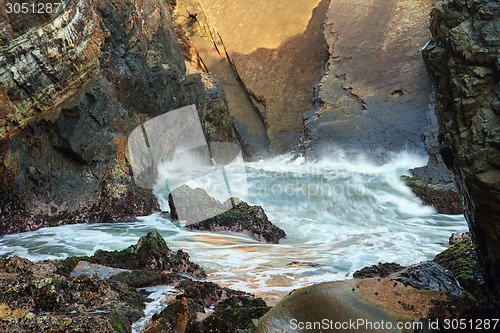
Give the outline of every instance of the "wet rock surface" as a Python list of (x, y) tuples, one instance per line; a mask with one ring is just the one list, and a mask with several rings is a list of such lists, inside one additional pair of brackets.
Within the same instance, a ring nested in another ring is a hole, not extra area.
[(208, 282), (196, 282), (189, 280), (185, 280), (179, 284), (179, 288), (184, 290), (184, 293), (178, 295), (176, 301), (170, 304), (162, 311), (153, 317), (153, 324), (144, 331), (147, 332), (160, 332), (157, 328), (158, 326), (163, 327), (165, 322), (172, 327), (174, 331), (181, 332), (234, 332), (240, 329), (255, 328), (252, 319), (258, 319), (270, 309), (261, 298), (257, 298), (250, 294), (226, 288), (222, 288), (214, 283)]
[(429, 182), (428, 178), (423, 179), (414, 177), (415, 178), (403, 177), (405, 183), (410, 187), (417, 197), (421, 199), (424, 204), (432, 206), (441, 214), (452, 214), (454, 215), (463, 214), (462, 199), (454, 186), (450, 188), (445, 182), (444, 186), (440, 184), (436, 184)]
[(411, 286), (420, 290), (426, 290), (443, 291), (456, 296), (462, 295), (462, 288), (451, 273), (443, 267), (434, 262), (426, 262), (413, 266), (411, 266), (400, 272), (396, 273), (391, 276), (391, 279), (402, 283), (406, 286)]
[(500, 219), (500, 152), (499, 148), (500, 132), (500, 84), (498, 79), (500, 71), (499, 65), (500, 49), (500, 23), (498, 19), (500, 11), (497, 1), (477, 0), (465, 0), (461, 1), (438, 1), (431, 13), (431, 28), (432, 38), (423, 51), (424, 55), (436, 92), (436, 111), (440, 125), (440, 146), (441, 154), (446, 164), (455, 174), (457, 185), (464, 202), (464, 212), (468, 222), (480, 264), (484, 267), (486, 283), (489, 287), (488, 296), (494, 299), (500, 295), (500, 246), (498, 242), (500, 235), (499, 223)]
[(260, 241), (277, 244), (279, 240), (287, 236), (284, 231), (270, 222), (261, 206), (252, 206), (236, 198), (232, 198), (222, 203), (213, 198), (204, 190), (200, 188), (192, 189), (185, 185), (175, 189), (169, 195), (169, 204), (172, 218), (177, 219), (185, 220), (187, 228), (194, 230), (227, 231), (248, 233)]
[[(288, 332), (294, 331), (292, 319), (303, 322), (320, 322), (325, 318), (332, 321), (333, 325), (337, 322), (345, 322), (361, 320), (372, 322), (384, 322), (393, 324), (395, 328), (396, 322), (410, 322), (419, 319), (429, 313), (434, 306), (432, 301), (446, 301), (450, 295), (440, 292), (418, 290), (410, 286), (406, 287), (401, 283), (393, 281), (387, 278), (367, 278), (321, 283), (295, 290), (282, 300), (259, 320), (259, 324), (256, 332), (263, 332), (267, 333), (283, 331)], [(345, 332), (368, 331), (364, 326), (358, 329), (354, 328), (341, 329), (333, 327), (323, 331), (341, 331)], [(390, 331), (381, 329), (381, 332)], [(315, 331), (313, 327), (309, 330)]]
[(479, 268), (477, 258), (471, 239), (467, 238), (453, 245), (453, 246), (437, 255), (436, 256), (433, 261), (450, 271), (459, 282), (461, 286), (475, 297), (481, 300), (480, 289), (484, 283), (483, 275)]
[(7, 259), (0, 259), (0, 331), (5, 332), (78, 331), (126, 332), (132, 323), (141, 317), (144, 306), (145, 298), (134, 289), (110, 280), (102, 280), (94, 275), (84, 275), (73, 278), (67, 278), (56, 273), (57, 262), (49, 261), (34, 263), (22, 258), (14, 257)]
[[(138, 288), (160, 285), (168, 285), (182, 291), (164, 310), (153, 316), (153, 322), (144, 332), (204, 332), (214, 329), (219, 332), (231, 332), (249, 327), (269, 309), (263, 300), (244, 292), (221, 287), (211, 282), (193, 281), (186, 273), (194, 273), (200, 278), (199, 267), (195, 264), (170, 259), (177, 254), (169, 250), (161, 236), (155, 233), (150, 233), (140, 239), (138, 243), (122, 251), (108, 252), (98, 250), (94, 256), (88, 257), (88, 261), (96, 261), (106, 265), (100, 265), (96, 274), (97, 265), (86, 266), (88, 270), (71, 269), (75, 257), (59, 261), (44, 261), (35, 263), (23, 258), (15, 257), (0, 260), (0, 331), (5, 332), (75, 331), (96, 332), (130, 332), (132, 324), (144, 316), (146, 297)], [(137, 269), (131, 271), (112, 268), (117, 266)], [(186, 264), (195, 267), (198, 271), (186, 269)], [(70, 269), (79, 274), (67, 274)]]
[(61, 262), (58, 272), (63, 275), (71, 274), (80, 261), (84, 261), (105, 266), (131, 270), (171, 270), (202, 278), (207, 276), (202, 268), (189, 260), (189, 255), (181, 250), (175, 251), (170, 250), (165, 241), (158, 232), (150, 232), (145, 236), (141, 237), (137, 243), (121, 251), (111, 251), (97, 250), (93, 256), (89, 257), (70, 257)]
[(228, 119), (227, 106), (221, 86), (205, 72), (186, 76), (184, 61), (166, 4), (161, 0), (124, 1), (117, 5), (115, 1), (73, 0), (64, 3), (62, 12), (54, 17), (8, 16), (2, 27), (0, 55), (0, 234), (71, 223), (112, 222), (131, 217), (145, 215), (159, 209), (156, 199), (150, 190), (138, 187), (132, 175), (127, 148), (127, 136), (140, 124), (173, 109), (192, 104), (196, 105), (207, 140), (235, 142), (232, 126)]
[(400, 271), (406, 268), (396, 263), (378, 263), (380, 264), (365, 267), (360, 270), (355, 272), (353, 275), (354, 278), (372, 278), (379, 277), (384, 278), (392, 274)]

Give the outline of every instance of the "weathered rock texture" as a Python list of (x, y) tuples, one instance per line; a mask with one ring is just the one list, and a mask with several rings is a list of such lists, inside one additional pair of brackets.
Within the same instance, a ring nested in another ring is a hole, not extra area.
[(431, 15), (432, 40), (423, 51), (437, 93), (436, 100), (436, 111), (441, 128), (440, 142), (442, 155), (447, 166), (454, 171), (457, 184), (464, 201), (464, 209), (481, 265), (485, 268), (485, 277), (493, 298), (500, 295), (500, 115), (500, 5), (497, 1), (475, 0), (462, 0), (458, 1), (439, 1), (433, 9)]
[(426, 114), (432, 89), (426, 73), (420, 50), (428, 39), (428, 14), (431, 8), (432, 0), (420, 0), (402, 1), (350, 0), (348, 1), (331, 1), (328, 11), (324, 33), (330, 56), (325, 74), (318, 85), (317, 107), (305, 114), (304, 119), (311, 149), (321, 153), (333, 146), (344, 148), (371, 151), (377, 156), (384, 155), (386, 151), (396, 151), (406, 149), (424, 151), (420, 136), (426, 123)]
[[(184, 30), (188, 40), (183, 40), (180, 44), (186, 46), (190, 44), (189, 61), (196, 69), (208, 71), (221, 82), (225, 92), (233, 125), (247, 159), (266, 156), (268, 152), (268, 137), (265, 125), (257, 110), (253, 104), (244, 85), (241, 81), (236, 70), (230, 60), (228, 52), (218, 32), (210, 23), (201, 4), (198, 0), (183, 0), (177, 2), (176, 9), (174, 16), (179, 29)], [(196, 60), (201, 59), (202, 64)]]
[[(386, 279), (368, 278), (320, 283), (307, 287), (294, 290), (261, 318), (256, 333), (267, 333), (284, 331), (288, 332), (296, 330), (291, 324), (293, 319), (302, 323), (320, 321), (326, 318), (332, 321), (332, 328), (322, 330), (326, 331), (355, 332), (359, 330), (364, 331), (390, 332), (390, 329), (371, 329), (366, 327), (335, 329), (335, 323), (362, 320), (372, 322), (380, 322), (391, 323), (392, 327), (396, 327), (396, 322), (409, 322), (427, 315), (432, 309), (435, 301), (445, 301), (451, 297), (448, 293), (425, 290), (418, 290), (410, 286), (406, 287), (401, 283)], [(321, 330), (311, 328), (302, 330), (320, 331)]]
[(83, 275), (72, 279), (58, 275), (55, 271), (58, 263), (51, 261), (34, 263), (24, 258), (13, 257), (6, 259), (0, 259), (0, 331), (6, 332), (80, 331), (91, 332), (130, 332), (130, 326), (143, 315), (144, 303), (147, 299), (134, 289), (113, 280), (101, 280), (95, 275)]
[[(178, 2), (177, 8), (180, 16), (185, 16), (181, 23), (190, 30), (189, 25), (196, 26), (196, 32), (190, 36), (208, 68), (217, 78), (226, 83), (225, 89), (228, 96), (232, 95), (235, 101), (230, 107), (236, 127), (245, 141), (248, 132), (256, 133), (255, 124), (248, 124), (244, 114), (262, 119), (269, 141), (269, 153), (280, 154), (297, 145), (303, 133), (302, 114), (312, 108), (313, 86), (320, 80), (326, 51), (322, 31), (328, 0), (274, 2), (225, 0), (183, 0)], [(230, 79), (233, 65), (238, 80), (244, 85), (237, 90), (237, 84)], [(211, 43), (202, 43), (196, 36), (211, 36)], [(241, 113), (241, 104), (245, 104), (248, 111)]]
[(139, 124), (172, 109), (191, 104), (196, 104), (208, 141), (235, 141), (227, 113), (227, 106), (220, 85), (206, 74), (185, 75), (185, 66), (166, 4), (159, 0), (124, 1), (70, 0), (59, 15), (54, 17), (7, 15), (1, 23), (0, 48), (0, 233), (31, 230), (44, 226), (83, 222), (111, 222), (127, 217), (148, 214), (158, 206), (152, 192), (137, 187), (131, 174), (126, 148), (127, 136)]
[(261, 206), (251, 206), (237, 198), (230, 198), (226, 202), (222, 203), (212, 197), (204, 190), (200, 188), (193, 189), (185, 185), (175, 188), (169, 195), (168, 200), (170, 210), (170, 214), (173, 219), (179, 219), (185, 221), (188, 229), (195, 230), (224, 231), (241, 232), (248, 233), (260, 241), (277, 244), (279, 240), (286, 237), (286, 233), (281, 229), (271, 223)]

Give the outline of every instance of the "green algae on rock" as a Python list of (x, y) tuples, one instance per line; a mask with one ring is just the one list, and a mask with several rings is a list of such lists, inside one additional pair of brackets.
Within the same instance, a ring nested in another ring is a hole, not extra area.
[(93, 275), (85, 275), (73, 278), (69, 278), (56, 274), (57, 263), (53, 261), (47, 261), (35, 263), (16, 257), (0, 260), (0, 331), (5, 332), (78, 331), (99, 332), (129, 332), (131, 324), (142, 316), (146, 298), (135, 290), (122, 283), (106, 279), (102, 280)]
[(202, 268), (189, 260), (189, 255), (181, 250), (175, 251), (170, 250), (165, 241), (158, 232), (151, 232), (146, 235), (141, 237), (137, 243), (121, 251), (109, 251), (97, 250), (93, 256), (71, 257), (61, 261), (58, 269), (58, 273), (67, 277), (80, 261), (87, 261), (91, 263), (124, 269), (137, 270), (171, 270), (185, 273), (196, 277), (203, 278), (207, 276)]
[(237, 198), (230, 198), (226, 202), (222, 203), (213, 198), (203, 189), (199, 188), (193, 189), (186, 185), (182, 185), (172, 191), (169, 195), (169, 204), (172, 218), (186, 220), (188, 229), (195, 230), (226, 231), (249, 233), (259, 241), (277, 244), (281, 238), (285, 238), (286, 235), (284, 231), (270, 222), (262, 207), (258, 206), (251, 206)]
[(449, 270), (459, 282), (461, 286), (474, 296), (478, 296), (480, 286), (479, 282), (481, 277), (478, 268), (477, 256), (473, 247), (471, 239), (469, 238), (458, 243), (437, 255), (434, 259), (435, 262)]
[(406, 185), (410, 187), (417, 197), (418, 197), (422, 200), (424, 204), (433, 206), (441, 214), (463, 214), (462, 202), (459, 193), (454, 189), (446, 188), (442, 188), (437, 184), (433, 184), (423, 179), (416, 177), (409, 177), (403, 176), (403, 180), (405, 181)]

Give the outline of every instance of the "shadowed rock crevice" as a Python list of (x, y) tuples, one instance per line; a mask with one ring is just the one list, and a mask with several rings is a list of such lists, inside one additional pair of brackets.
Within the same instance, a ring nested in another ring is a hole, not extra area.
[(268, 152), (268, 139), (266, 127), (251, 101), (244, 84), (240, 79), (237, 69), (233, 65), (226, 50), (224, 43), (217, 30), (211, 26), (205, 15), (204, 8), (197, 0), (182, 0), (177, 2), (176, 9), (174, 13), (175, 21), (183, 30), (187, 39), (196, 51), (205, 67), (222, 85), (228, 105), (228, 112), (232, 119), (233, 126), (246, 158), (249, 159), (267, 156)]

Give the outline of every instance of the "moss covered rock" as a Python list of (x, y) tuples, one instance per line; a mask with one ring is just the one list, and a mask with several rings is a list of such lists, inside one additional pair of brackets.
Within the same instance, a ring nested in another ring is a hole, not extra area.
[[(153, 322), (146, 330), (146, 332), (161, 332), (160, 328), (167, 326), (178, 332), (235, 332), (239, 329), (245, 329), (253, 326), (252, 319), (258, 319), (270, 309), (263, 300), (245, 292), (220, 287), (219, 285), (209, 282), (199, 282), (186, 279), (177, 284), (176, 287), (185, 291), (178, 296), (176, 301), (170, 304), (161, 312), (153, 316)], [(209, 308), (214, 310), (206, 312)]]
[(459, 282), (461, 286), (473, 295), (477, 295), (479, 285), (476, 275), (479, 275), (477, 261), (477, 257), (471, 240), (470, 238), (462, 241), (452, 246), (435, 257), (433, 261), (449, 270)]
[(407, 185), (411, 188), (415, 195), (421, 199), (424, 204), (432, 206), (441, 214), (463, 214), (463, 209), (461, 199), (458, 192), (454, 189), (442, 188), (439, 185), (430, 183), (430, 182), (416, 177), (412, 178), (403, 176), (403, 179)]
[(55, 273), (55, 263), (49, 261), (36, 263), (17, 257), (2, 259), (0, 265), (0, 332), (7, 332), (130, 332), (131, 324), (142, 316), (146, 298), (136, 290), (116, 281), (106, 279), (102, 280), (97, 275), (84, 275), (73, 278), (69, 278)]
[(172, 218), (186, 221), (188, 229), (195, 230), (224, 231), (241, 232), (248, 233), (260, 241), (277, 244), (281, 238), (285, 238), (286, 235), (284, 231), (271, 223), (261, 206), (251, 206), (237, 198), (232, 198), (222, 203), (213, 198), (204, 190), (200, 188), (194, 189), (184, 185), (175, 189), (169, 196), (169, 202)]
[(120, 251), (111, 251), (97, 250), (93, 256), (89, 257), (85, 256), (81, 257), (70, 257), (62, 261), (58, 269), (58, 273), (67, 277), (80, 261), (87, 261), (91, 263), (112, 267), (135, 270), (171, 270), (186, 273), (196, 277), (206, 277), (206, 274), (202, 268), (189, 260), (189, 255), (181, 250), (175, 251), (170, 250), (165, 241), (158, 232), (151, 232), (139, 239), (138, 243)]

